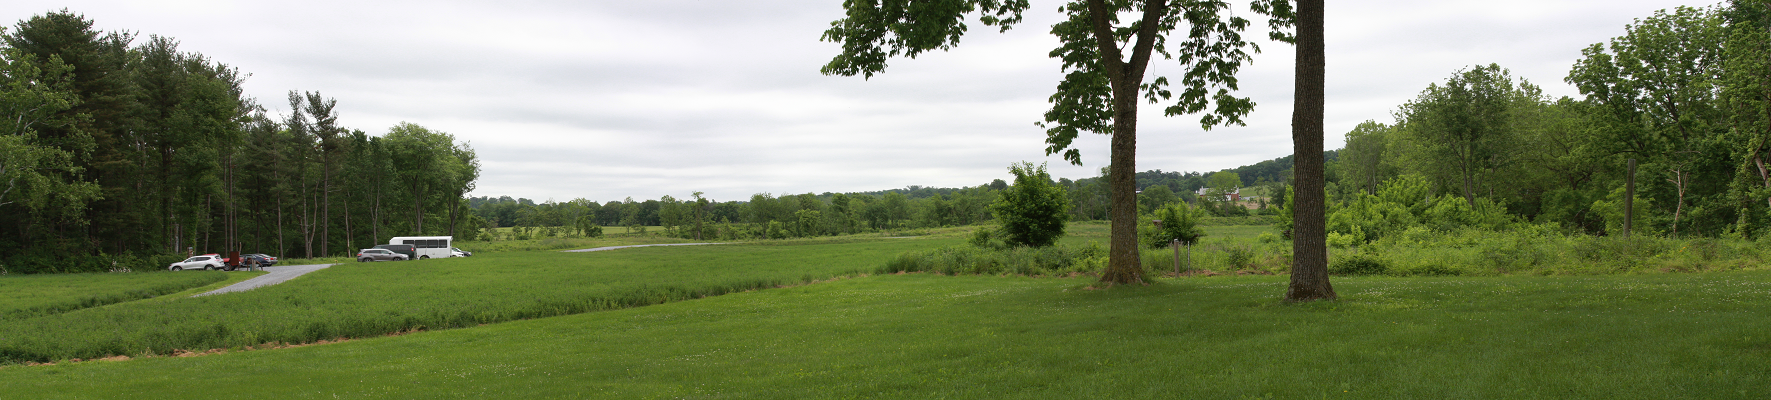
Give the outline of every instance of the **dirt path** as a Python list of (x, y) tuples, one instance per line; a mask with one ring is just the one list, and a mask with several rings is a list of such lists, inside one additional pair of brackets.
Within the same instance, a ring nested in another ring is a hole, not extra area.
[(657, 244), (639, 245), (617, 246), (604, 247), (585, 249), (569, 250), (565, 250), (562, 252), (589, 252), (610, 250), (627, 248), (661, 246), (680, 246), (703, 245), (709, 245), (726, 244), (724, 243), (680, 243), (676, 244)]
[(329, 267), (336, 264), (319, 264), (311, 265), (273, 266), (264, 268), (269, 273), (230, 285), (222, 288), (192, 296), (196, 297), (249, 290), (260, 287), (277, 284), (311, 272)]

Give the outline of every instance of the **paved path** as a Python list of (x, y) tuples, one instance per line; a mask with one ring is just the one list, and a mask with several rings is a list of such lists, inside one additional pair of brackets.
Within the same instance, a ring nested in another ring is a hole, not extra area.
[(310, 265), (273, 266), (263, 268), (270, 273), (230, 285), (216, 290), (195, 295), (195, 297), (226, 293), (243, 291), (265, 286), (277, 284), (311, 272), (329, 267), (336, 264), (318, 264)]
[(639, 245), (617, 246), (604, 247), (585, 249), (569, 250), (565, 250), (562, 252), (590, 252), (639, 247), (666, 246), (680, 246), (703, 245), (707, 245), (726, 244), (724, 243), (679, 243), (677, 244), (657, 244)]

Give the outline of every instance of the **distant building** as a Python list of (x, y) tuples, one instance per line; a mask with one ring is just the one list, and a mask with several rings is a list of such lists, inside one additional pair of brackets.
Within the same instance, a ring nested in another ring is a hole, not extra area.
[[(1240, 188), (1237, 188), (1225, 195), (1232, 201), (1239, 201), (1243, 198), (1240, 193)], [(1197, 196), (1202, 196), (1207, 195), (1210, 189), (1203, 187), (1195, 191)]]

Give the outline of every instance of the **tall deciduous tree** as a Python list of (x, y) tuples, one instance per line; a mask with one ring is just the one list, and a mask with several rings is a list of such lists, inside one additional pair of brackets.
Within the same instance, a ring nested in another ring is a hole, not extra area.
[(71, 67), (61, 62), (58, 56), (39, 67), (33, 55), (10, 48), (0, 49), (0, 210), (16, 222), (5, 231), (20, 238), (28, 237), (27, 232), (17, 231), (34, 225), (21, 220), (29, 216), (45, 214), (78, 218), (87, 203), (99, 196), (97, 184), (77, 179), (82, 169), (76, 164), (72, 152), (39, 142), (37, 129), (70, 123), (55, 116), (72, 107), (79, 100), (71, 88)]
[(1740, 159), (1735, 188), (1743, 199), (1738, 223), (1741, 233), (1750, 237), (1762, 234), (1753, 230), (1762, 228), (1767, 210), (1755, 206), (1762, 199), (1771, 208), (1771, 0), (1734, 0), (1725, 13), (1728, 26), (1721, 97), (1722, 105), (1729, 116), (1731, 141), (1740, 144)]
[(1325, 163), (1323, 152), (1325, 89), (1324, 5), (1322, 0), (1298, 0), (1295, 17), (1296, 31), (1296, 52), (1293, 127), (1295, 192), (1291, 196), (1292, 206), (1288, 207), (1293, 217), (1293, 267), (1289, 286), (1285, 298), (1289, 301), (1305, 301), (1337, 298), (1327, 274)]
[(1700, 179), (1704, 159), (1719, 156), (1709, 153), (1726, 118), (1717, 106), (1718, 83), (1721, 77), (1725, 36), (1720, 12), (1680, 6), (1669, 14), (1663, 10), (1626, 28), (1626, 35), (1611, 40), (1608, 53), (1602, 45), (1596, 43), (1583, 51), (1584, 58), (1575, 65), (1567, 80), (1608, 113), (1609, 120), (1616, 127), (1613, 142), (1628, 146), (1617, 151), (1640, 154), (1650, 159), (1674, 187), (1676, 198), (1671, 229), (1677, 234), (1692, 186), (1712, 179)]
[(1385, 173), (1384, 164), (1391, 138), (1392, 127), (1370, 120), (1361, 123), (1345, 135), (1345, 146), (1339, 156), (1343, 182), (1351, 183), (1359, 190), (1369, 194), (1375, 195), (1379, 185), (1390, 175)]
[(1514, 105), (1523, 98), (1534, 98), (1535, 88), (1523, 82), (1516, 85), (1508, 71), (1494, 64), (1458, 71), (1443, 84), (1432, 84), (1414, 100), (1407, 103), (1397, 112), (1401, 127), (1420, 149), (1416, 163), (1426, 167), (1426, 172), (1446, 186), (1456, 188), (1469, 204), (1474, 205), (1478, 191), (1488, 187), (1487, 178), (1500, 166), (1509, 164), (1510, 158), (1520, 153), (1514, 148), (1520, 142), (1511, 121)]
[[(139, 210), (137, 192), (128, 189), (142, 179), (128, 153), (128, 133), (134, 124), (137, 105), (126, 68), (131, 57), (129, 46), (135, 35), (121, 32), (101, 32), (93, 29), (93, 21), (64, 9), (20, 21), (3, 39), (7, 46), (32, 56), (35, 63), (46, 70), (56, 59), (72, 68), (70, 87), (76, 98), (69, 107), (50, 117), (63, 123), (40, 125), (34, 140), (38, 145), (51, 147), (71, 155), (71, 168), (43, 171), (54, 179), (67, 182), (82, 181), (97, 182), (101, 188), (99, 195), (65, 205), (82, 210), (85, 215), (32, 222), (38, 227), (34, 236), (82, 239), (89, 233), (104, 248), (119, 252), (141, 250), (153, 247), (154, 238), (143, 239), (141, 222), (154, 217)], [(85, 229), (87, 222), (111, 221), (106, 224)]]
[[(1070, 146), (1081, 131), (1111, 135), (1110, 189), (1112, 229), (1109, 262), (1101, 281), (1118, 284), (1143, 282), (1138, 252), (1135, 168), (1137, 106), (1141, 99), (1156, 102), (1175, 101), (1164, 110), (1169, 116), (1203, 112), (1202, 127), (1240, 123), (1255, 103), (1231, 94), (1238, 86), (1236, 73), (1258, 47), (1241, 39), (1248, 20), (1228, 14), (1228, 2), (1216, 0), (1173, 2), (1165, 0), (1073, 0), (1060, 8), (1069, 18), (1051, 28), (1062, 44), (1049, 55), (1062, 60), (1067, 74), (1049, 100), (1053, 107), (1045, 115), (1047, 154), (1063, 154), (1067, 161), (1080, 165), (1080, 152)], [(927, 51), (952, 49), (967, 29), (965, 18), (975, 12), (982, 23), (1006, 31), (1020, 21), (1028, 4), (1026, 0), (950, 0), (942, 1), (846, 1), (847, 17), (834, 22), (822, 39), (842, 44), (843, 51), (822, 68), (824, 74), (870, 77), (885, 70), (887, 58), (898, 56), (914, 57)], [(1169, 79), (1160, 76), (1146, 81), (1150, 60), (1156, 56), (1176, 60), (1183, 71), (1179, 93), (1168, 90)], [(1275, 28), (1289, 23), (1290, 7), (1286, 1), (1256, 1), (1256, 11), (1276, 15)]]
[(453, 137), (446, 133), (433, 131), (419, 125), (403, 122), (391, 128), (385, 137), (389, 144), (396, 174), (407, 189), (412, 203), (412, 235), (423, 235), (424, 205), (435, 196), (435, 188), (450, 184), (453, 174), (461, 169), (452, 165), (460, 160), (450, 150), (453, 144)]

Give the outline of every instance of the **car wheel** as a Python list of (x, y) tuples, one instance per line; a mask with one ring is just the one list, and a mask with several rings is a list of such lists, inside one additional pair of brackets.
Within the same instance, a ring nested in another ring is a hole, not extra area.
[(421, 256), (418, 258), (423, 259), (427, 259), (429, 258), (426, 254), (425, 256)]
[(170, 269), (173, 271), (182, 271), (183, 269), (182, 267), (178, 266), (174, 266)]

